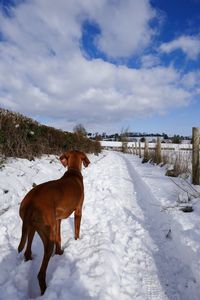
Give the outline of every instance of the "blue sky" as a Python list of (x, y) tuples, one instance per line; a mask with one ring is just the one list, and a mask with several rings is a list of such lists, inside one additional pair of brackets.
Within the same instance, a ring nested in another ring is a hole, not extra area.
[(16, 111), (33, 118), (44, 124), (71, 131), (76, 124), (81, 123), (85, 126), (86, 130), (92, 132), (119, 132), (126, 127), (131, 131), (154, 132), (172, 134), (190, 135), (192, 126), (200, 127), (200, 0), (84, 0), (67, 0), (45, 0), (13, 1), (0, 0), (0, 107)]

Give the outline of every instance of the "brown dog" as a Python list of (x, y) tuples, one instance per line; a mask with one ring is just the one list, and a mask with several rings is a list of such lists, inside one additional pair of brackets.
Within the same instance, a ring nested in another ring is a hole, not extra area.
[(82, 152), (78, 151), (66, 151), (60, 158), (61, 163), (66, 167), (68, 166), (67, 172), (59, 179), (43, 183), (35, 187), (30, 191), (26, 195), (21, 203), (19, 213), (23, 222), (22, 229), (22, 234), (20, 243), (18, 247), (18, 252), (21, 252), (25, 246), (26, 240), (28, 240), (26, 249), (24, 255), (26, 260), (32, 259), (31, 254), (31, 244), (36, 230), (43, 241), (44, 249), (44, 255), (41, 267), (38, 276), (41, 294), (44, 294), (46, 287), (46, 270), (55, 245), (55, 254), (62, 254), (63, 252), (61, 248), (60, 225), (61, 220), (70, 216), (72, 212), (75, 212), (75, 239), (79, 238), (80, 227), (84, 194), (83, 178), (81, 172), (82, 161), (86, 168), (90, 162), (86, 155)]

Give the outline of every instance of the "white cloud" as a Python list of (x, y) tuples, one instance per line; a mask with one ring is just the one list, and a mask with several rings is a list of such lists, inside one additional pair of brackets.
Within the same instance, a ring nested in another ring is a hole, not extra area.
[(189, 72), (184, 75), (183, 75), (182, 79), (182, 83), (184, 87), (187, 87), (187, 89), (193, 91), (191, 92), (195, 91), (196, 94), (200, 94), (200, 84), (199, 86), (200, 78), (200, 71), (194, 71), (196, 72), (192, 71), (194, 72)]
[(147, 68), (151, 68), (159, 65), (160, 64), (160, 60), (158, 56), (150, 54), (146, 55), (144, 55), (141, 57), (141, 61), (142, 67)]
[(101, 30), (101, 34), (98, 38), (96, 42), (99, 48), (104, 52), (110, 57), (114, 58), (121, 57), (126, 57), (136, 53), (141, 53), (145, 46), (149, 44), (154, 33), (154, 32), (149, 25), (149, 22), (156, 17), (156, 13), (152, 8), (147, 0), (134, 1), (132, 0), (120, 0), (116, 1), (103, 1), (103, 5), (94, 11), (92, 11), (91, 15), (95, 21), (100, 26)]
[[(173, 68), (158, 67), (153, 57), (146, 57), (146, 62), (141, 69), (131, 69), (124, 66), (117, 66), (99, 59), (87, 60), (83, 55), (80, 49), (80, 40), (82, 33), (82, 23), (87, 18), (97, 22), (101, 28), (102, 34), (97, 42), (100, 48), (109, 55), (124, 57), (136, 51), (150, 42), (152, 33), (148, 25), (149, 20), (155, 15), (147, 0), (133, 1), (117, 1), (99, 0), (72, 1), (37, 0), (25, 2), (14, 9), (14, 15), (13, 19), (0, 15), (0, 27), (6, 40), (0, 42), (0, 105), (9, 109), (15, 110), (33, 117), (46, 120), (51, 125), (65, 129), (73, 128), (75, 123), (88, 124), (88, 129), (93, 129), (102, 126), (116, 126), (114, 124), (135, 116), (161, 113), (172, 107), (179, 107), (188, 104), (195, 91), (184, 82), (183, 77)], [(109, 17), (112, 21), (109, 28)], [(134, 16), (137, 20), (132, 20)]]
[(170, 53), (178, 49), (182, 50), (189, 59), (196, 60), (198, 57), (200, 53), (200, 37), (198, 36), (181, 36), (176, 39), (170, 42), (162, 44), (159, 49), (163, 52), (168, 53)]

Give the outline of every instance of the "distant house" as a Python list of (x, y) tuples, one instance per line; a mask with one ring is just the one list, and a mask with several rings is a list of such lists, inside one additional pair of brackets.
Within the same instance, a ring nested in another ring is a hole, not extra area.
[(138, 138), (136, 137), (127, 137), (128, 142), (138, 142)]
[(121, 142), (113, 141), (106, 141), (102, 140), (104, 141), (100, 141), (101, 147), (105, 150), (113, 150), (120, 151), (122, 147), (122, 143)]
[(183, 139), (185, 140), (181, 140), (181, 144), (191, 144), (192, 141), (189, 139)]
[(170, 139), (164, 139), (160, 142), (162, 143), (166, 143), (168, 144), (172, 143), (172, 140)]

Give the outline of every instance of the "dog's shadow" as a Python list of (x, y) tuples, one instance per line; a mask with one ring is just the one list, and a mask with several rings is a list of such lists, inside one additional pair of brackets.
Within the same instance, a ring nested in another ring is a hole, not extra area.
[(28, 276), (28, 293), (30, 298), (35, 298), (39, 296), (40, 294), (40, 289), (37, 277), (40, 267), (41, 266), (44, 252), (43, 244), (38, 234), (36, 232), (35, 234), (32, 245), (32, 258), (34, 258), (30, 261), (31, 265)]
[(8, 247), (6, 250), (7, 254), (6, 255), (2, 255), (3, 257), (0, 263), (0, 299), (19, 299), (17, 296), (20, 295), (20, 299), (26, 299), (27, 299), (28, 295), (27, 289), (28, 283), (28, 279), (25, 274), (29, 273), (30, 263), (25, 264), (23, 259), (21, 255), (22, 254), (18, 255), (17, 250), (9, 240), (8, 243)]

